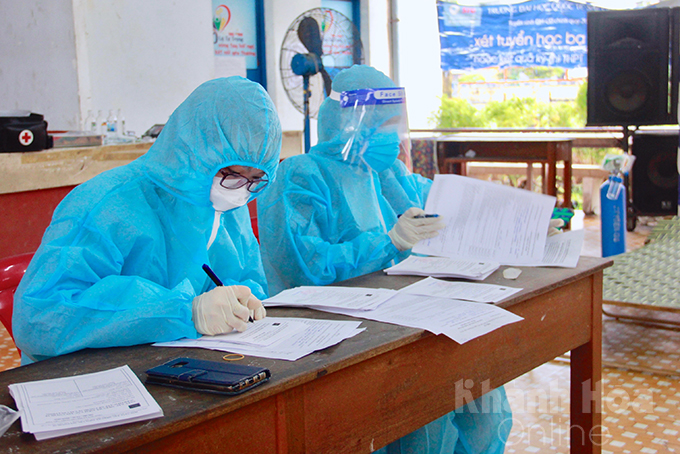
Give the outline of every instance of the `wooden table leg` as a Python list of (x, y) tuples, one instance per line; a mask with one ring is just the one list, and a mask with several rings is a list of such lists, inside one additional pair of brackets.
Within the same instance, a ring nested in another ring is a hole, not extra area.
[(533, 182), (533, 162), (527, 162), (527, 182), (525, 188), (526, 189), (530, 191), (532, 190)]
[(572, 208), (571, 198), (572, 182), (572, 165), (571, 160), (564, 160), (564, 170), (563, 174), (564, 184), (564, 196), (563, 207), (568, 208)]
[(547, 180), (545, 185), (547, 190), (547, 195), (557, 196), (556, 169), (556, 157), (555, 148), (554, 144), (548, 144), (550, 149), (548, 153), (547, 171), (548, 175)]
[(547, 179), (546, 164), (547, 163), (543, 162), (541, 164), (541, 175), (542, 191), (540, 191), (544, 194), (548, 194), (549, 193), (547, 189), (548, 185), (546, 183)]
[(602, 290), (603, 274), (601, 272), (591, 277), (592, 287), (591, 337), (591, 341), (571, 351), (570, 435), (571, 453), (582, 453), (597, 454), (601, 453), (603, 439), (601, 431), (602, 416), (601, 412), (602, 382), (601, 378), (602, 370)]

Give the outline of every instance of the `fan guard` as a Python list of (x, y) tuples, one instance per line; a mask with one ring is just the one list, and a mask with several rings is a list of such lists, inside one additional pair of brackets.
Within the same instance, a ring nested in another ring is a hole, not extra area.
[[(294, 73), (291, 67), (291, 62), (296, 55), (313, 53), (312, 49), (308, 49), (303, 43), (298, 35), (298, 29), (305, 18), (313, 18), (318, 25), (322, 46), (321, 62), (331, 80), (338, 72), (355, 64), (363, 63), (363, 49), (358, 31), (351, 20), (337, 10), (326, 8), (315, 8), (305, 12), (296, 18), (285, 34), (281, 47), (280, 58), (280, 68), (281, 78), (288, 98), (298, 111), (304, 114), (304, 100), (303, 77)], [(320, 71), (309, 77), (310, 90), (309, 107), (309, 114), (310, 118), (316, 118), (320, 106), (326, 96), (323, 76)]]

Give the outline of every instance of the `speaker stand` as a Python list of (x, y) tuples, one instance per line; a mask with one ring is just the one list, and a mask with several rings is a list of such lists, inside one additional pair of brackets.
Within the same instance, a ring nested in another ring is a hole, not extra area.
[[(632, 196), (632, 188), (630, 182), (630, 178), (628, 173), (623, 175), (624, 179), (624, 183), (626, 190), (626, 228), (628, 232), (634, 231), (637, 223), (637, 211), (634, 206)], [(630, 129), (629, 125), (623, 125), (623, 136), (621, 146), (625, 154), (631, 154), (630, 145), (630, 140), (634, 135), (638, 128), (637, 126), (633, 126), (633, 130)]]

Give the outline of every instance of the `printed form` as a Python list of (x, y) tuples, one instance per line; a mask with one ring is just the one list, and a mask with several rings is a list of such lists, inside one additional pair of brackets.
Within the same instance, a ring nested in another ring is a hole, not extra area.
[[(461, 259), (499, 262), (504, 265), (531, 266), (570, 266), (557, 259), (567, 260), (571, 255), (561, 253), (565, 241), (578, 238), (565, 238), (559, 234), (551, 237), (551, 245), (556, 247), (548, 254), (546, 250), (548, 228), (555, 202), (555, 197), (472, 178), (455, 175), (436, 175), (425, 208), (428, 213), (436, 213), (443, 217), (446, 226), (437, 237), (419, 242), (413, 249), (415, 253)], [(567, 246), (570, 251), (577, 247)]]
[(263, 301), (264, 307), (282, 306), (316, 308), (322, 307), (364, 310), (372, 310), (396, 294), (397, 290), (353, 287), (323, 286), (301, 286), (285, 290)]
[(10, 394), (14, 399), (21, 414), (22, 431), (34, 434), (36, 439), (40, 440), (164, 416), (162, 410), (131, 369), (126, 365), (121, 367), (105, 371), (75, 376), (13, 384), (9, 385)]
[(361, 311), (342, 309), (327, 309), (331, 312), (388, 323), (427, 330), (435, 334), (442, 334), (461, 344), (508, 324), (523, 320), (523, 318), (511, 312), (491, 304), (484, 304), (447, 298), (427, 297), (405, 293), (400, 293), (372, 311)]
[(401, 289), (399, 293), (404, 293), (427, 296), (438, 297), (453, 298), (461, 300), (486, 303), (497, 303), (515, 294), (522, 290), (521, 288), (516, 288), (491, 284), (485, 284), (454, 281), (445, 281), (431, 277), (422, 280)]
[(446, 257), (419, 256), (411, 255), (394, 266), (383, 270), (389, 275), (416, 275), (438, 277), (444, 277), (461, 278), (473, 280), (483, 280), (500, 267), (500, 263), (496, 262), (485, 262), (465, 260), (457, 260)]
[[(254, 322), (244, 333), (232, 333), (216, 336), (204, 336), (198, 339), (184, 339), (170, 342), (156, 343), (152, 346), (165, 347), (187, 347), (202, 348), (267, 358), (293, 361), (319, 350), (325, 349), (362, 332), (366, 328), (359, 328), (361, 321), (346, 321), (310, 319), (291, 317), (267, 317), (262, 320)], [(248, 331), (262, 329), (255, 336), (248, 336)], [(274, 335), (278, 339), (275, 343), (269, 342)], [(245, 337), (249, 342), (242, 342)], [(276, 334), (266, 335), (267, 332)], [(262, 340), (257, 344), (256, 339)]]

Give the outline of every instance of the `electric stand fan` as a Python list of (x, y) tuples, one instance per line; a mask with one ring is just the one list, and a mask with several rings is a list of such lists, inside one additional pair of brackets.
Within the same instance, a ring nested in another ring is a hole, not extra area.
[(363, 64), (363, 49), (358, 31), (349, 18), (335, 10), (327, 8), (315, 8), (305, 12), (296, 18), (287, 31), (282, 43), (280, 55), (280, 72), (285, 91), (292, 104), (304, 115), (304, 133), (305, 153), (310, 150), (310, 118), (316, 118), (320, 104), (331, 92), (332, 80), (338, 72), (355, 64)]

